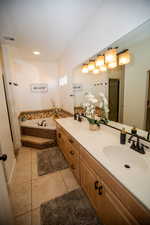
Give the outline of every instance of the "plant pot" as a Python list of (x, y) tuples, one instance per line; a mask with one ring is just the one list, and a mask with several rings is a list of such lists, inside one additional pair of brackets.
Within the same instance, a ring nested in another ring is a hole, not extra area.
[(100, 126), (97, 126), (97, 124), (93, 124), (89, 123), (89, 129), (92, 131), (96, 131), (100, 129)]

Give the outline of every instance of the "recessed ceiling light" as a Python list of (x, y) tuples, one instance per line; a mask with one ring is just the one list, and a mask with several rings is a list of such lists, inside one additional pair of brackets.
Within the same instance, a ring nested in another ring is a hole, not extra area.
[(33, 54), (36, 55), (40, 55), (40, 52), (38, 51), (33, 51)]

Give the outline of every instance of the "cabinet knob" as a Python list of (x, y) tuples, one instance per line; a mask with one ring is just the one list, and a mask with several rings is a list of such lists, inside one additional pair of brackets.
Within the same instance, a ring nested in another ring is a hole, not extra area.
[(15, 86), (18, 86), (18, 83), (13, 82), (14, 87)]
[(69, 141), (71, 144), (74, 143), (72, 139), (69, 139)]
[(101, 195), (102, 195), (102, 191), (103, 187), (101, 184), (98, 188), (98, 194)]
[(100, 182), (96, 181), (95, 180), (94, 186), (96, 191), (98, 188), (98, 183)]
[(75, 151), (73, 151), (68, 152), (72, 155), (76, 154), (73, 152)]
[(58, 137), (61, 138), (61, 134), (59, 133), (58, 132)]
[(0, 156), (0, 160), (5, 161), (7, 160), (7, 155), (5, 154), (1, 155)]
[(75, 167), (72, 163), (71, 168), (71, 169), (75, 170)]

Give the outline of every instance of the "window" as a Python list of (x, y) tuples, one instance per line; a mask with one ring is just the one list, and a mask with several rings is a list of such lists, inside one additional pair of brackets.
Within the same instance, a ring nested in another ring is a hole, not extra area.
[(63, 86), (67, 84), (68, 83), (68, 79), (67, 75), (64, 76), (59, 79), (59, 86)]

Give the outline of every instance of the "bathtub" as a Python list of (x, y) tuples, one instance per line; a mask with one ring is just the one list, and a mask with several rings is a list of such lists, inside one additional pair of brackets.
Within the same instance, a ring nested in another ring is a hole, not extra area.
[[(42, 118), (40, 119), (35, 119), (31, 120), (21, 121), (20, 124), (21, 127), (36, 128), (45, 129), (54, 130), (56, 129), (56, 125), (55, 121), (51, 118)], [(44, 121), (45, 121), (43, 125), (44, 126), (41, 126), (41, 122)]]

